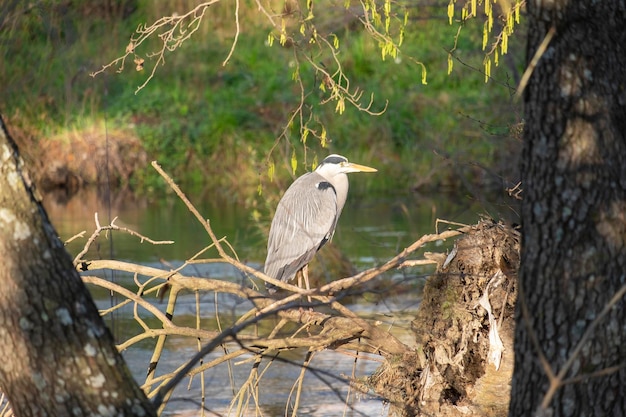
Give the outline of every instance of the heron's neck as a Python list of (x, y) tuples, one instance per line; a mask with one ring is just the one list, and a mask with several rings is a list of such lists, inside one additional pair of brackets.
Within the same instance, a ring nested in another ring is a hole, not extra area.
[(337, 199), (337, 206), (338, 210), (337, 217), (339, 217), (344, 206), (346, 201), (347, 195), (349, 188), (348, 176), (344, 173), (340, 173), (328, 178), (327, 176), (323, 175), (333, 186), (335, 188)]

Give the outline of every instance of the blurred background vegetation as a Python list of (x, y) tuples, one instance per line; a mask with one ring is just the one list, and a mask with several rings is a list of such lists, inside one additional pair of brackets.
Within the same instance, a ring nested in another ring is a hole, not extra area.
[[(148, 163), (155, 158), (183, 184), (220, 188), (235, 199), (250, 203), (259, 191), (285, 189), (293, 176), (291, 158), (296, 154), (298, 176), (311, 167), (315, 156), (338, 152), (357, 162), (378, 167), (385, 175), (366, 176), (354, 185), (372, 192), (427, 192), (445, 189), (473, 193), (479, 190), (501, 191), (517, 182), (517, 159), (522, 111), (511, 95), (524, 64), (524, 22), (510, 41), (509, 52), (492, 71), (489, 83), (482, 72), (482, 21), (464, 23), (454, 54), (458, 58), (451, 73), (447, 73), (448, 51), (453, 47), (460, 23), (448, 24), (448, 1), (418, 0), (401, 2), (410, 13), (400, 56), (382, 61), (379, 45), (340, 1), (314, 2), (319, 31), (336, 35), (340, 41), (339, 58), (350, 83), (364, 92), (364, 102), (373, 94), (373, 110), (387, 109), (381, 116), (371, 116), (348, 105), (343, 115), (335, 112), (335, 103), (322, 104), (324, 95), (315, 71), (303, 64), (299, 73), (307, 85), (305, 103), (315, 122), (325, 126), (329, 141), (325, 150), (319, 140), (310, 139), (303, 145), (299, 130), (287, 123), (300, 102), (301, 88), (293, 81), (294, 55), (289, 44), (267, 43), (272, 28), (253, 0), (240, 0), (240, 34), (232, 59), (224, 66), (236, 32), (234, 2), (222, 1), (210, 7), (197, 32), (177, 50), (165, 55), (165, 63), (145, 88), (136, 91), (149, 75), (151, 58), (144, 50), (146, 69), (137, 72), (131, 61), (119, 74), (113, 68), (94, 78), (89, 74), (123, 54), (131, 36), (139, 24), (151, 23), (162, 16), (185, 13), (199, 3), (191, 0), (46, 0), (25, 2), (9, 0), (0, 5), (0, 83), (3, 97), (0, 110), (26, 156), (35, 166), (39, 181), (48, 186), (102, 182), (108, 180), (137, 189), (152, 190), (160, 182)], [(291, 1), (272, 1), (274, 10), (285, 13)], [(422, 83), (422, 68), (415, 60), (422, 62), (427, 70), (426, 84)], [(159, 49), (158, 39), (152, 39), (149, 48)], [(276, 167), (274, 176), (267, 175), (273, 163)]]

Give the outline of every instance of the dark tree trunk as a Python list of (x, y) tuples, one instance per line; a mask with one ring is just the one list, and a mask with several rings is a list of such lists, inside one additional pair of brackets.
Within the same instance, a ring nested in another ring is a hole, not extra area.
[[(552, 27), (555, 33), (535, 68), (525, 92), (526, 126), (522, 168), (524, 195), (522, 206), (523, 233), (519, 291), (516, 315), (515, 367), (509, 416), (549, 415), (554, 416), (626, 416), (626, 312), (623, 293), (626, 283), (626, 14), (624, 2), (605, 0), (528, 1), (529, 29), (528, 56), (529, 62)], [(612, 302), (613, 308), (603, 311)]]
[(151, 404), (131, 376), (88, 292), (41, 205), (34, 195), (30, 181), (16, 147), (0, 117), (0, 260), (0, 388), (8, 396), (16, 416), (85, 416), (89, 415), (142, 416), (156, 415)]

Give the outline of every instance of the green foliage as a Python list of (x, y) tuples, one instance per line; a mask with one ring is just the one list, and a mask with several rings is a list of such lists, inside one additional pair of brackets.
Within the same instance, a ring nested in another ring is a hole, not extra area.
[[(521, 22), (521, 12), (525, 7), (526, 0), (500, 0), (495, 7), (495, 2), (488, 0), (467, 0), (457, 5), (457, 0), (450, 0), (448, 7), (448, 14), (449, 22), (452, 26), (456, 14), (460, 8), (459, 30), (459, 34), (467, 22), (476, 19), (482, 19), (478, 22), (482, 25), (482, 48), (485, 53), (483, 61), (485, 83), (490, 80), (492, 68), (492, 63), (497, 67), (500, 61), (500, 56), (505, 55), (509, 52), (509, 40), (513, 34), (515, 29)], [(456, 48), (456, 43), (448, 57), (448, 74), (453, 69), (453, 54)]]
[[(427, 177), (441, 164), (440, 177), (455, 175), (446, 170), (443, 161), (452, 158), (463, 163), (490, 164), (496, 148), (503, 146), (501, 133), (485, 132), (483, 125), (506, 126), (515, 122), (518, 115), (509, 107), (510, 91), (503, 85), (483, 83), (484, 75), (475, 69), (481, 68), (484, 57), (480, 22), (465, 22), (464, 35), (455, 39), (457, 28), (444, 22), (445, 8), (384, 9), (392, 4), (383, 2), (378, 9), (380, 20), (374, 27), (379, 33), (374, 36), (354, 22), (334, 23), (332, 10), (313, 9), (316, 21), (308, 21), (301, 38), (291, 38), (300, 28), (286, 21), (284, 39), (276, 32), (278, 42), (270, 47), (264, 17), (244, 9), (239, 19), (255, 22), (240, 33), (235, 51), (226, 66), (222, 65), (232, 47), (234, 28), (232, 10), (218, 3), (196, 34), (173, 53), (165, 54), (165, 62), (147, 86), (136, 94), (136, 88), (146, 80), (154, 60), (144, 50), (145, 70), (136, 71), (130, 60), (120, 74), (110, 71), (93, 79), (89, 73), (123, 53), (130, 35), (140, 22), (149, 22), (169, 11), (183, 12), (192, 8), (192, 2), (123, 2), (130, 6), (108, 14), (89, 6), (90, 2), (74, 0), (73, 7), (63, 9), (61, 3), (49, 1), (46, 8), (20, 17), (11, 31), (0, 32), (0, 41), (9, 46), (4, 53), (0, 81), (5, 87), (5, 112), (43, 134), (89, 125), (104, 117), (110, 126), (133, 127), (152, 158), (160, 160), (177, 178), (206, 183), (213, 175), (230, 169), (243, 176), (242, 169), (248, 165), (245, 184), (267, 181), (268, 169), (273, 166), (276, 179), (291, 175), (293, 155), (298, 175), (315, 163), (314, 153), (342, 152), (353, 160), (382, 168), (386, 175), (367, 176), (359, 185), (373, 189), (406, 188)], [(334, 56), (327, 50), (312, 48), (304, 55), (287, 42), (314, 38), (314, 30), (327, 35), (351, 89), (363, 92), (357, 103), (366, 108), (372, 96), (371, 112), (386, 111), (375, 117), (348, 104), (338, 113), (339, 98), (332, 99), (333, 84), (327, 84), (320, 68), (334, 76), (332, 82), (340, 82)], [(254, 148), (257, 162), (225, 167), (235, 159), (221, 156), (239, 153), (247, 157)], [(457, 65), (448, 76), (447, 55), (452, 46), (466, 65)], [(297, 119), (284, 129), (300, 102), (301, 94), (304, 131)], [(507, 73), (517, 69), (500, 67), (492, 71), (492, 78), (506, 82)], [(148, 170), (138, 169), (137, 182), (148, 182)], [(147, 41), (147, 51), (158, 48), (158, 39)], [(304, 17), (316, 2), (303, 6)], [(427, 84), (423, 83), (424, 65), (428, 72)]]

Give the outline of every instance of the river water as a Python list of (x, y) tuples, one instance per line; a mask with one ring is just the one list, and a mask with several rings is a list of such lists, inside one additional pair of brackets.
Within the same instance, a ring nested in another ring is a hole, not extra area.
[[(118, 259), (166, 269), (177, 266), (209, 244), (210, 239), (197, 221), (174, 195), (168, 194), (158, 197), (142, 198), (129, 192), (119, 191), (106, 195), (94, 190), (85, 190), (69, 198), (61, 194), (46, 195), (44, 204), (55, 227), (64, 241), (84, 230), (86, 235), (71, 242), (66, 247), (74, 258), (95, 228), (95, 212), (102, 226), (114, 219), (117, 226), (129, 228), (154, 240), (175, 240), (174, 245), (152, 245), (119, 231), (100, 237), (84, 259)], [(359, 270), (383, 263), (424, 234), (434, 232), (436, 218), (457, 222), (475, 223), (483, 208), (468, 198), (443, 196), (428, 198), (416, 195), (366, 196), (352, 193), (349, 197), (333, 241), (342, 254)], [(374, 395), (357, 395), (349, 386), (346, 378), (370, 376), (379, 365), (380, 357), (361, 355), (358, 359), (345, 353), (325, 351), (316, 353), (310, 370), (305, 374), (304, 389), (297, 416), (387, 416), (386, 404)], [(265, 234), (247, 210), (236, 203), (207, 192), (188, 196), (202, 215), (209, 219), (217, 236), (227, 238), (241, 260), (259, 269), (265, 256)], [(387, 293), (383, 296), (359, 297), (349, 301), (347, 307), (365, 317), (380, 321), (405, 343), (411, 345), (410, 321), (419, 303), (419, 290), (431, 269), (424, 267), (397, 271), (387, 277), (389, 283), (401, 282), (403, 291)], [(280, 354), (287, 362), (276, 361), (265, 370), (266, 362), (262, 363), (259, 372), (265, 371), (258, 389), (259, 409), (250, 404), (241, 415), (291, 415), (284, 405), (292, 402), (290, 395), (301, 369), (289, 362), (303, 363), (305, 350)], [(250, 375), (252, 363), (243, 356), (204, 372), (205, 415), (236, 415), (236, 407), (230, 409), (234, 393)], [(216, 310), (223, 327), (233, 322), (250, 307), (243, 300), (200, 293), (199, 298), (201, 324), (216, 330)], [(176, 389), (163, 415), (191, 416), (200, 415), (201, 381), (196, 376), (191, 382), (185, 381)], [(198, 350), (196, 341), (182, 338), (169, 338), (156, 375), (173, 371)], [(155, 339), (148, 339), (125, 350), (123, 354), (137, 380), (143, 384)], [(120, 343), (141, 331), (133, 317), (133, 307), (129, 305), (106, 317)], [(227, 265), (211, 263), (191, 266), (182, 272), (190, 275), (243, 282), (241, 274)], [(177, 324), (195, 325), (197, 300), (194, 294), (183, 294), (177, 304), (175, 318)], [(106, 290), (90, 287), (99, 309), (105, 309), (119, 301)], [(99, 275), (133, 289), (133, 277), (109, 272)], [(430, 245), (426, 250), (445, 251), (450, 242)], [(225, 354), (224, 350), (220, 349), (205, 357), (204, 363)], [(165, 303), (160, 304), (153, 299), (161, 311), (165, 310)], [(158, 323), (149, 320), (145, 314), (147, 323), (158, 327)], [(229, 345), (224, 349), (237, 350), (237, 346)]]

